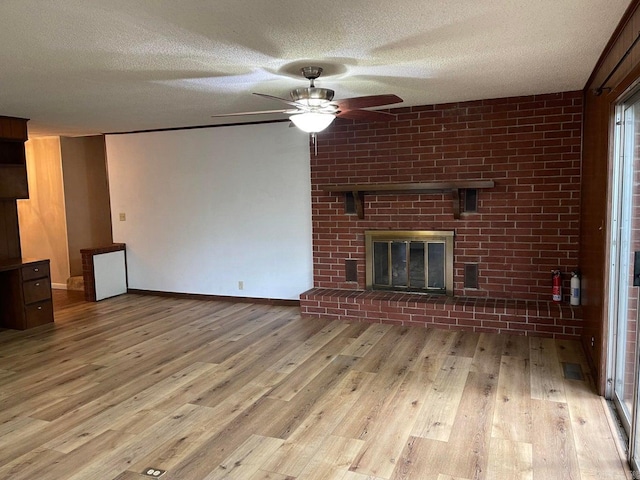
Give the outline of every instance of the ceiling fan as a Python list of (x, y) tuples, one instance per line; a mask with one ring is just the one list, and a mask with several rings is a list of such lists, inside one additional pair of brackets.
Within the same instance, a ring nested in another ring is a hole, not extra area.
[(254, 93), (256, 95), (281, 102), (295, 108), (275, 110), (259, 111), (214, 115), (212, 117), (237, 116), (278, 113), (288, 114), (291, 121), (295, 126), (304, 131), (311, 134), (315, 144), (315, 135), (329, 126), (336, 117), (365, 121), (387, 121), (395, 119), (395, 115), (384, 112), (364, 110), (366, 108), (388, 105), (403, 102), (401, 98), (393, 94), (374, 95), (350, 98), (333, 101), (334, 90), (323, 88), (315, 87), (314, 81), (322, 74), (323, 68), (315, 66), (301, 68), (302, 75), (311, 82), (308, 88), (297, 88), (290, 92), (291, 100), (266, 94)]

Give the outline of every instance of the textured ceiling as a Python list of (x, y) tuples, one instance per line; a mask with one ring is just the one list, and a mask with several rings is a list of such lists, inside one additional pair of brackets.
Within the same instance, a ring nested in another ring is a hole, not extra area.
[(212, 114), (282, 108), (278, 102), (251, 95), (251, 91), (286, 97), (290, 89), (308, 85), (298, 72), (302, 65), (320, 65), (326, 72), (315, 85), (336, 90), (336, 99), (393, 92), (403, 98), (405, 106), (582, 89), (630, 0), (340, 0), (261, 0), (1, 0), (0, 11), (0, 114), (30, 118), (30, 135), (77, 135), (284, 118), (276, 115), (211, 119)]

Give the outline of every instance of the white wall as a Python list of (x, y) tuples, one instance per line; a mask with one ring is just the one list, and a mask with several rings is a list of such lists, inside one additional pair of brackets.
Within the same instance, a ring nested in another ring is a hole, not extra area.
[[(300, 293), (312, 287), (311, 201), (308, 136), (284, 123), (264, 124), (105, 136), (106, 143), (114, 242), (127, 243), (128, 288), (158, 291), (282, 299), (298, 299)], [(127, 216), (125, 222), (119, 219), (121, 212)]]
[(119, 295), (127, 292), (126, 265), (125, 252), (121, 250), (101, 254), (93, 255), (94, 279), (95, 285), (95, 299), (97, 301)]

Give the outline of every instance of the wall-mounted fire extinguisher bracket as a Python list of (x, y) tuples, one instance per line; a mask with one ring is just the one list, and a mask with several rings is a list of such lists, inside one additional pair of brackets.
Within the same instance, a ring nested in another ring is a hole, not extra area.
[(562, 302), (562, 279), (560, 270), (551, 270), (552, 276), (552, 298), (553, 302), (558, 303)]
[(570, 298), (570, 305), (575, 306), (580, 305), (581, 283), (580, 274), (578, 270), (576, 270), (571, 273)]

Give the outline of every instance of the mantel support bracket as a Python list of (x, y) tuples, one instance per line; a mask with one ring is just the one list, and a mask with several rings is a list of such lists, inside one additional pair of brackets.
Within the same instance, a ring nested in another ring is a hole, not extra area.
[(359, 219), (364, 219), (364, 193), (363, 193), (359, 191), (353, 191), (352, 193), (354, 200), (357, 215)]
[(451, 192), (453, 207), (453, 215), (455, 219), (460, 219), (461, 215), (460, 196), (460, 191), (468, 189), (487, 189), (495, 187), (493, 180), (458, 180), (460, 181), (421, 183), (391, 184), (362, 184), (328, 185), (320, 188), (324, 191), (334, 193), (352, 193), (358, 219), (364, 219), (365, 211), (365, 203), (364, 198), (366, 194), (389, 195), (423, 194)]
[(460, 219), (460, 204), (459, 189), (457, 188), (452, 188), (451, 191), (453, 202), (453, 209), (454, 219)]

